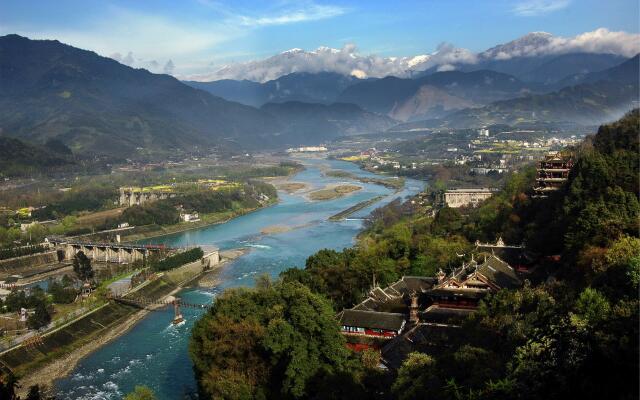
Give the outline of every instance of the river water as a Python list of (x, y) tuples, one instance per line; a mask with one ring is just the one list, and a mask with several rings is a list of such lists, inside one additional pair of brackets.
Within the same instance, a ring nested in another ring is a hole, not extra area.
[[(283, 270), (294, 266), (303, 267), (308, 256), (323, 248), (340, 250), (353, 245), (356, 236), (362, 227), (362, 221), (357, 218), (368, 215), (372, 210), (396, 198), (415, 194), (424, 188), (424, 182), (408, 179), (403, 190), (394, 195), (392, 190), (379, 185), (356, 183), (364, 189), (339, 199), (317, 202), (310, 201), (302, 194), (288, 194), (280, 191), (278, 204), (240, 217), (223, 224), (148, 240), (149, 243), (163, 243), (174, 246), (195, 245), (216, 245), (222, 250), (248, 246), (251, 251), (223, 267), (219, 273), (219, 285), (211, 289), (185, 289), (178, 295), (184, 302), (207, 304), (225, 288), (240, 286), (253, 286), (256, 276), (266, 273), (275, 278)], [(192, 326), (204, 311), (183, 309), (186, 322), (179, 326), (171, 326), (173, 310), (169, 309), (151, 313), (127, 333), (82, 360), (68, 377), (57, 382), (55, 386), (59, 399), (120, 399), (137, 385), (146, 385), (153, 389), (160, 400), (171, 400), (195, 397), (196, 384), (188, 354), (188, 343)], [(321, 188), (328, 184), (353, 181), (323, 176), (322, 170), (337, 169), (350, 172), (360, 176), (375, 176), (358, 168), (353, 164), (336, 160), (304, 159), (305, 170), (292, 177), (290, 181), (301, 182), (316, 188)], [(352, 215), (347, 221), (330, 222), (327, 218), (357, 203), (380, 195), (389, 195), (381, 201)], [(275, 225), (290, 227), (290, 231), (274, 234), (260, 234), (264, 228)]]

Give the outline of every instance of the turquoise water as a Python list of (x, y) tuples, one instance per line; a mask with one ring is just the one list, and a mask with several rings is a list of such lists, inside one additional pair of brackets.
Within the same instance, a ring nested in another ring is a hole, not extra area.
[[(163, 243), (174, 246), (193, 245), (217, 245), (221, 250), (242, 247), (252, 248), (249, 253), (224, 266), (219, 273), (219, 285), (211, 289), (185, 289), (178, 295), (184, 302), (206, 304), (225, 288), (239, 286), (252, 286), (257, 275), (267, 273), (275, 278), (284, 269), (295, 266), (302, 267), (308, 256), (323, 248), (340, 249), (351, 246), (362, 227), (359, 217), (366, 216), (373, 209), (395, 198), (415, 194), (423, 188), (424, 182), (409, 180), (402, 191), (358, 212), (345, 221), (329, 222), (327, 218), (357, 203), (379, 195), (392, 194), (392, 190), (373, 184), (361, 184), (362, 190), (342, 198), (323, 202), (310, 202), (302, 195), (279, 193), (280, 200), (278, 204), (238, 218), (223, 224), (149, 240), (148, 243)], [(154, 311), (127, 333), (81, 361), (70, 375), (55, 385), (60, 399), (120, 399), (137, 385), (149, 385), (156, 393), (159, 400), (170, 400), (188, 398), (195, 393), (196, 386), (188, 353), (188, 341), (193, 324), (203, 311), (183, 309), (186, 322), (180, 326), (171, 326), (172, 310)], [(354, 182), (338, 178), (325, 177), (321, 171), (327, 168), (348, 171), (361, 176), (373, 176), (350, 163), (330, 160), (301, 160), (307, 168), (290, 180), (321, 188), (330, 183)], [(291, 227), (289, 231), (276, 234), (260, 234), (263, 228), (274, 225)]]

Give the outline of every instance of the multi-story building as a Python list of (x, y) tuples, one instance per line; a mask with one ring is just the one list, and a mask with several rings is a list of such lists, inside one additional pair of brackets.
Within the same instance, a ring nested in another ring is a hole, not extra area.
[(573, 160), (572, 155), (559, 152), (552, 152), (547, 154), (543, 160), (539, 162), (537, 172), (536, 182), (534, 189), (537, 197), (546, 197), (549, 193), (557, 190), (561, 188), (567, 180), (571, 169), (573, 166)]

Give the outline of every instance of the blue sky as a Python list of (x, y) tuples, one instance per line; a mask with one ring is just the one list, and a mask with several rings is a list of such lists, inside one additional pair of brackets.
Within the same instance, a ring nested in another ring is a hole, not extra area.
[(314, 49), (320, 46), (340, 48), (348, 43), (356, 45), (359, 53), (386, 56), (408, 56), (434, 52), (439, 44), (445, 42), (477, 52), (514, 39), (532, 31), (546, 31), (555, 35), (568, 37), (602, 28), (638, 34), (639, 7), (637, 0), (507, 0), (342, 1), (284, 1), (151, 0), (125, 1), (58, 0), (50, 1), (1, 0), (0, 5), (0, 34), (16, 33), (35, 38), (55, 39), (108, 56), (130, 57), (141, 65), (153, 62), (162, 67), (171, 59), (177, 74), (203, 72), (227, 63), (262, 58), (292, 48)]

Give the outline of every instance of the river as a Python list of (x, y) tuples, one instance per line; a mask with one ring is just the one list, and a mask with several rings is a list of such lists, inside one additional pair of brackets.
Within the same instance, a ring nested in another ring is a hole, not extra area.
[[(282, 270), (295, 266), (303, 267), (308, 256), (323, 248), (339, 250), (351, 246), (362, 227), (362, 221), (357, 218), (368, 215), (372, 210), (396, 198), (415, 194), (424, 188), (424, 182), (407, 179), (404, 189), (394, 195), (392, 190), (379, 185), (356, 183), (364, 189), (344, 197), (328, 201), (312, 202), (300, 194), (288, 194), (280, 190), (278, 204), (234, 219), (226, 223), (148, 240), (149, 243), (163, 243), (174, 246), (195, 245), (216, 245), (222, 250), (248, 246), (251, 251), (220, 269), (219, 285), (211, 289), (185, 289), (178, 295), (184, 302), (209, 304), (216, 295), (226, 288), (238, 286), (253, 286), (256, 276), (266, 273), (275, 278)], [(169, 309), (151, 313), (131, 330), (81, 361), (69, 376), (56, 382), (55, 387), (59, 399), (120, 399), (137, 385), (146, 385), (154, 390), (159, 400), (171, 400), (187, 398), (195, 393), (196, 384), (188, 354), (188, 345), (191, 328), (203, 311), (184, 309), (185, 324), (174, 326), (170, 324), (173, 311)], [(322, 170), (338, 169), (362, 176), (376, 176), (359, 169), (354, 164), (340, 161), (320, 159), (302, 159), (306, 169), (292, 177), (290, 181), (301, 182), (316, 188), (321, 188), (328, 184), (345, 182), (344, 179), (323, 176)], [(381, 201), (354, 214), (347, 220), (331, 222), (327, 218), (357, 203), (380, 195), (389, 195)], [(289, 231), (273, 234), (260, 234), (263, 229), (273, 225), (290, 227)]]

